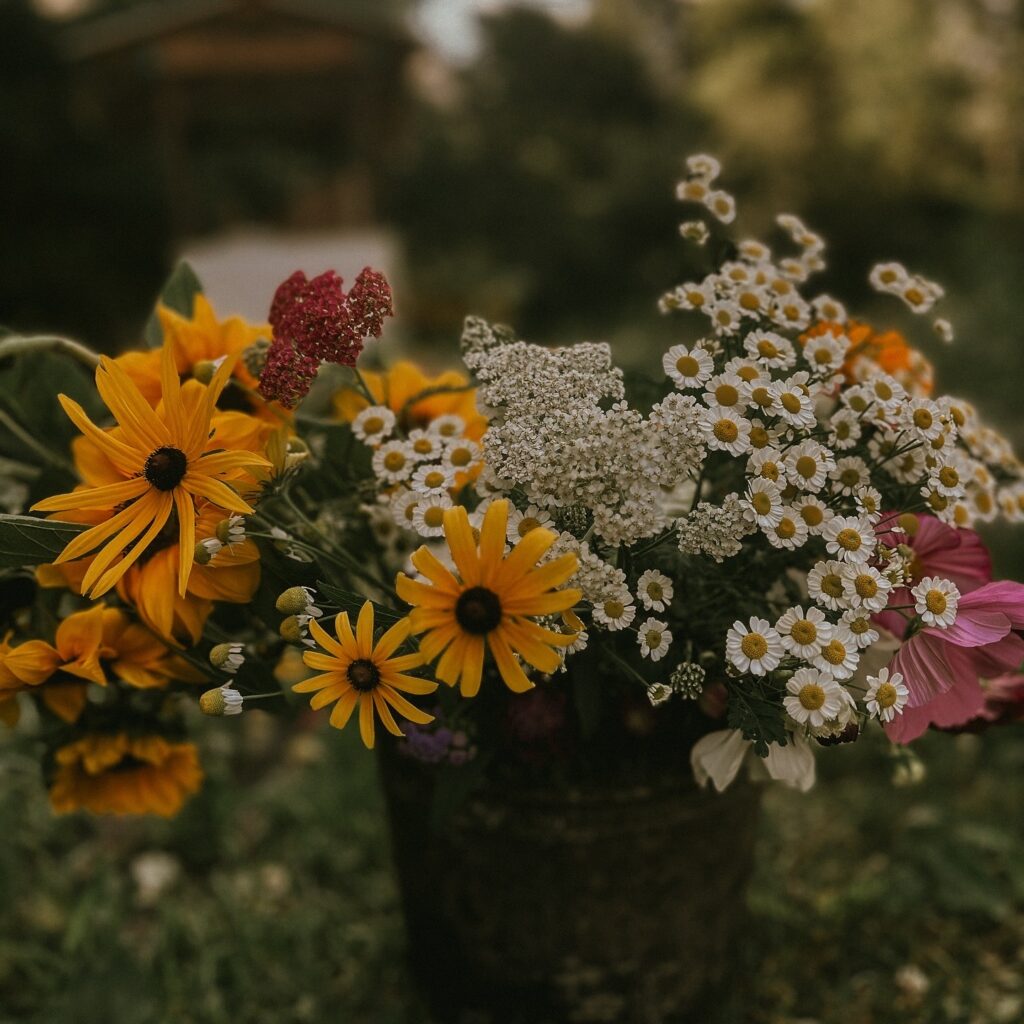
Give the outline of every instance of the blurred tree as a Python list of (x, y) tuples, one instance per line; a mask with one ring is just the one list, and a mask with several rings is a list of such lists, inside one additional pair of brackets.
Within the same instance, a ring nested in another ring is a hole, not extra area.
[(0, 252), (0, 325), (27, 330), (58, 330), (80, 335), (104, 349), (125, 338), (141, 321), (163, 274), (166, 239), (152, 158), (109, 139), (84, 141), (76, 130), (71, 116), (68, 83), (54, 45), (52, 24), (37, 16), (27, 0), (1, 0), (0, 5), (0, 120), (4, 134), (3, 158), (0, 162), (0, 222), (3, 226), (3, 246)]
[(451, 337), (467, 310), (512, 320), (524, 331), (607, 330), (608, 321), (623, 322), (625, 312), (640, 304), (650, 314), (659, 289), (671, 283), (683, 251), (674, 228), (679, 213), (671, 190), (696, 129), (693, 117), (660, 94), (638, 55), (598, 28), (565, 26), (534, 10), (511, 8), (483, 19), (483, 50), (459, 78), (456, 100), (448, 106), (424, 109), (420, 137), (398, 171), (390, 213), (405, 236), (416, 295), (415, 319), (422, 330)]

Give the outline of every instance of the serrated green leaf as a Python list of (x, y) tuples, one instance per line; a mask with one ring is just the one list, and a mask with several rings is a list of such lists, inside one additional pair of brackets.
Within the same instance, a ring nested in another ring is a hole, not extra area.
[[(158, 302), (163, 305), (189, 318), (192, 314), (195, 296), (202, 293), (203, 289), (201, 282), (188, 262), (180, 261), (160, 291)], [(155, 308), (145, 327), (144, 338), (149, 348), (159, 348), (163, 342), (163, 333)]]
[(76, 535), (89, 527), (82, 525), (17, 515), (0, 515), (0, 567), (14, 567), (34, 565), (51, 562)]

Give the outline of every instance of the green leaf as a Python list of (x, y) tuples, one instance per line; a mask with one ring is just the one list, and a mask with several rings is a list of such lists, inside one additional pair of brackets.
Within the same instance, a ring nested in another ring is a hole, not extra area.
[(16, 567), (34, 565), (51, 562), (75, 536), (89, 527), (83, 525), (16, 515), (0, 515), (0, 567)]
[[(332, 602), (338, 605), (342, 611), (348, 612), (352, 617), (357, 616), (360, 610), (367, 599), (364, 595), (341, 588), (323, 581), (318, 581), (316, 585), (317, 591)], [(376, 602), (371, 602), (375, 612), (375, 621), (377, 626), (384, 625), (389, 626), (401, 620), (403, 616), (394, 610)]]
[[(180, 261), (162, 288), (158, 299), (159, 303), (186, 317), (192, 317), (195, 296), (202, 293), (203, 289), (201, 282), (188, 262)], [(147, 322), (144, 333), (145, 341), (150, 348), (160, 347), (163, 342), (163, 332), (155, 309)]]

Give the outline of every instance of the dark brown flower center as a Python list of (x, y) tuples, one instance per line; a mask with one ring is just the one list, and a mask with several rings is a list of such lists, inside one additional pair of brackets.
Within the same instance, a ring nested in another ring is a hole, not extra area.
[(369, 692), (376, 687), (380, 679), (380, 674), (375, 664), (370, 659), (358, 659), (351, 662), (347, 669), (347, 677), (353, 688), (360, 692)]
[(482, 635), (490, 632), (500, 624), (502, 616), (502, 608), (498, 596), (488, 589), (479, 586), (470, 588), (462, 593), (455, 606), (455, 617), (460, 626), (466, 631), (473, 634)]
[(145, 463), (144, 474), (147, 480), (157, 489), (163, 491), (170, 491), (177, 487), (187, 472), (187, 456), (179, 449), (174, 447), (166, 446), (157, 449), (150, 454)]

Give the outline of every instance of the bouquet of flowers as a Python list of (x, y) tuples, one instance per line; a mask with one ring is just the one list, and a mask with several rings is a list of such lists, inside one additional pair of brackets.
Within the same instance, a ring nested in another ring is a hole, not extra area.
[[(1, 584), (6, 625), (0, 650), (0, 718), (34, 736), (54, 809), (173, 815), (202, 782), (199, 753), (188, 737), (196, 712), (233, 716), (257, 701), (283, 712), (306, 698), (340, 730), (354, 720), (367, 748), (383, 733), (403, 757), (467, 773), (578, 764), (598, 773), (616, 750), (632, 761), (689, 764), (698, 781), (723, 790), (743, 767), (804, 789), (814, 781), (814, 747), (852, 742), (874, 725), (902, 746), (932, 727), (949, 729), (1012, 716), (1024, 652), (1024, 585), (992, 581), (989, 557), (973, 524), (1024, 517), (1024, 466), (967, 401), (934, 395), (931, 365), (897, 330), (878, 331), (808, 284), (824, 266), (824, 241), (792, 214), (777, 218), (786, 253), (728, 235), (736, 204), (717, 184), (718, 162), (691, 156), (677, 195), (700, 212), (680, 232), (708, 258), (709, 273), (662, 296), (661, 312), (681, 318), (678, 337), (645, 381), (628, 380), (605, 343), (550, 348), (520, 340), (509, 328), (469, 317), (461, 339), (462, 369), (431, 377), (409, 361), (369, 370), (393, 303), (386, 279), (367, 268), (346, 292), (338, 275), (296, 273), (276, 290), (266, 325), (218, 319), (187, 266), (171, 278), (137, 352), (102, 358), (71, 339), (7, 335), (0, 342)], [(893, 262), (872, 269), (870, 283), (918, 315), (931, 315), (943, 289)], [(939, 317), (931, 327), (947, 343), (953, 328)]]

